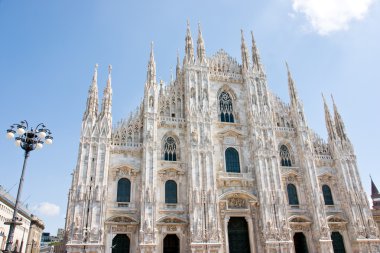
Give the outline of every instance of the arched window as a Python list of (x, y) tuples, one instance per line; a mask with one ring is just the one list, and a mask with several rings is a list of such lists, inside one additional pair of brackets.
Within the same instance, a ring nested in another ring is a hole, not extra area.
[(291, 167), (292, 165), (292, 163), (290, 153), (287, 147), (288, 146), (282, 145), (280, 148), (280, 152), (281, 166)]
[(177, 184), (176, 182), (172, 180), (167, 180), (165, 184), (165, 203), (174, 204), (178, 203), (177, 202)]
[(327, 185), (323, 185), (322, 187), (322, 191), (324, 199), (325, 205), (334, 205), (333, 199), (330, 187)]
[(167, 137), (164, 144), (164, 160), (171, 161), (177, 161), (176, 144), (176, 143), (173, 137)]
[(239, 156), (238, 151), (235, 149), (230, 147), (226, 149), (225, 153), (226, 167), (226, 171), (229, 172), (240, 173), (240, 169)]
[(232, 123), (234, 122), (233, 107), (231, 98), (229, 94), (225, 92), (222, 92), (219, 97), (219, 102), (220, 118), (221, 122), (228, 122)]
[(289, 205), (299, 205), (299, 201), (298, 199), (296, 186), (293, 184), (289, 184), (287, 185), (287, 189)]
[(129, 179), (125, 178), (121, 178), (118, 182), (117, 193), (117, 202), (130, 202), (130, 197), (131, 183)]

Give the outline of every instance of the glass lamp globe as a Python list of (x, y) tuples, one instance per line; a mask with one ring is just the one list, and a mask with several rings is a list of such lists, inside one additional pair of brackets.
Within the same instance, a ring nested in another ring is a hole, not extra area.
[(49, 145), (53, 143), (53, 140), (51, 138), (47, 138), (45, 141), (45, 143)]
[(42, 139), (46, 137), (46, 132), (42, 130), (43, 131), (38, 132), (39, 139), (40, 138)]
[(43, 144), (41, 143), (37, 143), (36, 148), (38, 149), (42, 149), (43, 148)]
[(10, 139), (14, 138), (14, 133), (10, 131), (8, 132), (7, 132), (6, 136), (9, 140)]
[(21, 140), (16, 140), (15, 142), (15, 146), (18, 147), (21, 145)]
[(20, 136), (21, 135), (25, 133), (25, 129), (21, 127), (17, 128), (17, 132)]

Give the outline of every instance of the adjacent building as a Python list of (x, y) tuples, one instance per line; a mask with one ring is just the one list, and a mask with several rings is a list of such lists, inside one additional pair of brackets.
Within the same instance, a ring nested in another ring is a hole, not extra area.
[[(42, 231), (44, 228), (44, 223), (38, 218), (32, 214), (30, 212), (28, 209), (21, 205), (19, 206), (18, 217), (19, 221), (23, 224), (16, 226), (15, 231), (13, 243), (12, 250), (16, 252), (35, 253), (39, 252), (41, 236)], [(13, 215), (15, 200), (13, 197), (0, 186), (0, 250), (4, 250), (6, 246), (6, 242), (9, 230), (9, 225), (3, 224), (12, 219)]]
[(372, 208), (372, 212), (374, 219), (377, 224), (378, 228), (380, 228), (380, 194), (375, 184), (371, 177), (371, 196), (373, 204)]
[(269, 90), (266, 75), (252, 34), (251, 51), (241, 32), (241, 58), (239, 62), (222, 49), (210, 57), (206, 55), (205, 44), (199, 26), (197, 44), (193, 45), (191, 30), (188, 24), (185, 40), (185, 52), (182, 61), (178, 55), (175, 77), (167, 83), (156, 80), (156, 66), (152, 44), (144, 88), (144, 97), (138, 109), (126, 118), (113, 125), (112, 106), (111, 67), (99, 110), (97, 66), (89, 90), (81, 130), (78, 158), (69, 193), (66, 228), (68, 239), (66, 252), (152, 252), (232, 253), (317, 252), (323, 253), (358, 252), (380, 252), (379, 231), (374, 220), (360, 178), (353, 146), (346, 132), (342, 118), (334, 101), (332, 114), (324, 98), (323, 103), (328, 139), (323, 141), (309, 126), (291, 71), (287, 68), (290, 103), (285, 103)]

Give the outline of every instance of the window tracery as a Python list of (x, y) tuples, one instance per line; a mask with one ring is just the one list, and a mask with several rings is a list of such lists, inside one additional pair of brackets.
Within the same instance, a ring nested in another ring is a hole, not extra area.
[(177, 151), (176, 142), (174, 138), (169, 136), (169, 137), (166, 138), (164, 144), (164, 160), (169, 161), (177, 161)]
[(281, 166), (290, 167), (292, 167), (292, 162), (291, 155), (287, 146), (285, 145), (281, 145), (280, 150), (280, 154)]
[(219, 96), (219, 102), (220, 118), (221, 122), (227, 122), (234, 123), (234, 119), (233, 110), (232, 100), (230, 96), (227, 92), (222, 92)]

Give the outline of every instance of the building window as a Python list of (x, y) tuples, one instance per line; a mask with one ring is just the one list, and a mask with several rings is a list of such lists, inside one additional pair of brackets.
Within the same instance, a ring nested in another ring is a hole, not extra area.
[(129, 179), (125, 178), (121, 178), (118, 182), (117, 193), (117, 202), (130, 202), (130, 197), (131, 183)]
[(229, 172), (240, 173), (240, 169), (239, 156), (238, 152), (235, 148), (231, 148), (231, 147), (226, 149), (225, 153), (226, 167), (226, 171)]
[(289, 184), (287, 185), (287, 189), (289, 205), (299, 205), (299, 202), (297, 194), (297, 189), (295, 185), (293, 184)]
[(232, 100), (229, 94), (225, 92), (222, 92), (219, 97), (219, 102), (220, 118), (221, 122), (227, 122), (234, 123), (234, 119), (233, 110)]
[(291, 167), (292, 165), (292, 163), (290, 153), (287, 147), (288, 146), (282, 145), (281, 144), (280, 151), (280, 156), (281, 162), (281, 166)]
[(172, 204), (176, 204), (177, 202), (177, 184), (176, 182), (172, 180), (167, 180), (165, 184), (165, 203)]
[(164, 144), (164, 160), (171, 161), (177, 161), (176, 144), (176, 143), (173, 137), (167, 137)]
[(322, 187), (322, 191), (324, 199), (325, 205), (334, 205), (333, 199), (330, 187), (327, 185), (323, 185)]

